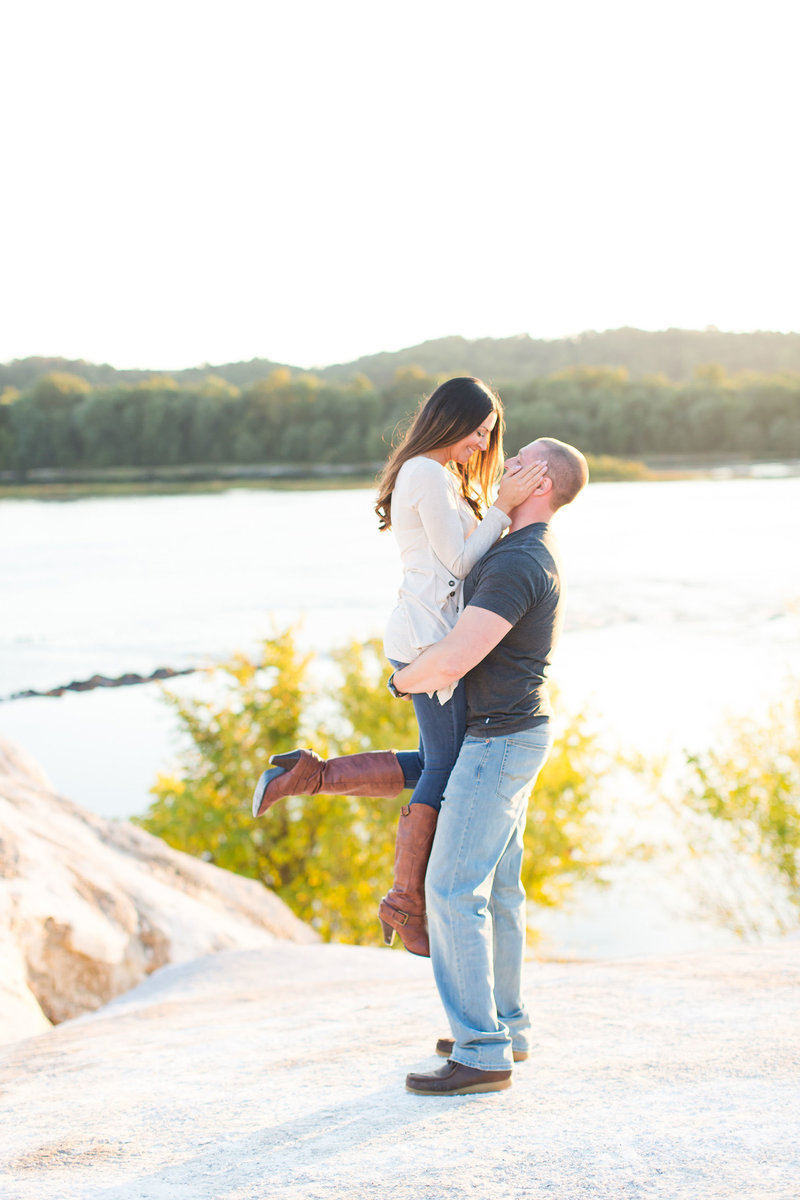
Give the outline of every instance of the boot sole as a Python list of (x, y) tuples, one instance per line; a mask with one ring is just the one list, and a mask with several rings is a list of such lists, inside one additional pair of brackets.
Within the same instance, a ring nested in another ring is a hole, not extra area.
[(406, 1083), (406, 1090), (414, 1095), (435, 1096), (450, 1096), (486, 1093), (509, 1089), (512, 1085), (512, 1078), (492, 1082), (468, 1084), (460, 1088), (435, 1090), (422, 1088), (415, 1088)]
[(273, 767), (262, 774), (258, 782), (254, 791), (252, 803), (252, 814), (254, 818), (259, 817), (263, 811), (267, 811), (271, 804), (267, 804), (262, 811), (262, 805), (265, 791), (271, 781), (286, 773), (284, 768), (278, 767)]

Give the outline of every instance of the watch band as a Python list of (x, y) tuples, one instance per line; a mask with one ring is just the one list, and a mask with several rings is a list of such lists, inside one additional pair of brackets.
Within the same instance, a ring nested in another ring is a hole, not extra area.
[(387, 682), (387, 688), (394, 697), (400, 699), (405, 699), (409, 698), (409, 693), (401, 692), (394, 683), (394, 676), (397, 671), (393, 671)]

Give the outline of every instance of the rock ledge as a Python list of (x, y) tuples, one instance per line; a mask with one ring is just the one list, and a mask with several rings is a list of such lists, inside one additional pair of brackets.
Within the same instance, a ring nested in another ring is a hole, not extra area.
[(318, 941), (317, 935), (294, 915), (282, 901), (259, 884), (190, 857), (131, 824), (104, 820), (57, 795), (37, 765), (13, 744), (0, 740), (0, 1041), (6, 1042), (42, 1031), (51, 1025), (96, 1009), (166, 964), (183, 962), (222, 950), (255, 948), (281, 939), (303, 943)]

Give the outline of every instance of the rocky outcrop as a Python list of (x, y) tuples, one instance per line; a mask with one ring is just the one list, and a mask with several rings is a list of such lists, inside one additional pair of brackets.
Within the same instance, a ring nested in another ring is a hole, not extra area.
[(0, 1041), (11, 1041), (99, 1007), (163, 965), (191, 960), (223, 949), (254, 948), (282, 939), (306, 943), (318, 940), (317, 935), (264, 886), (185, 855), (129, 823), (105, 820), (56, 795), (39, 768), (17, 748), (0, 740)]

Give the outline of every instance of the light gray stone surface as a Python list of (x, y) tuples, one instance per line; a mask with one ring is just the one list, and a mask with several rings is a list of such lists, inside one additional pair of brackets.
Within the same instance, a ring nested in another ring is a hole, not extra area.
[(412, 1096), (403, 1089), (406, 1071), (436, 1067), (432, 1044), (445, 1029), (427, 961), (387, 950), (278, 943), (260, 950), (224, 953), (189, 964), (164, 968), (102, 1010), (0, 1051), (1, 1193), (5, 1200), (458, 1200), (796, 1200), (800, 1192), (800, 942), (787, 942), (667, 959), (528, 964), (525, 979), (538, 1042), (529, 1061), (515, 1068), (513, 1088), (497, 1094), (442, 1099)]
[(147, 974), (168, 963), (181, 962), (221, 950), (271, 944), (277, 939), (313, 943), (317, 936), (272, 893), (259, 884), (180, 853), (130, 823), (104, 820), (57, 796), (37, 766), (12, 744), (0, 741), (0, 1041), (8, 1042), (96, 1008), (139, 983)]

